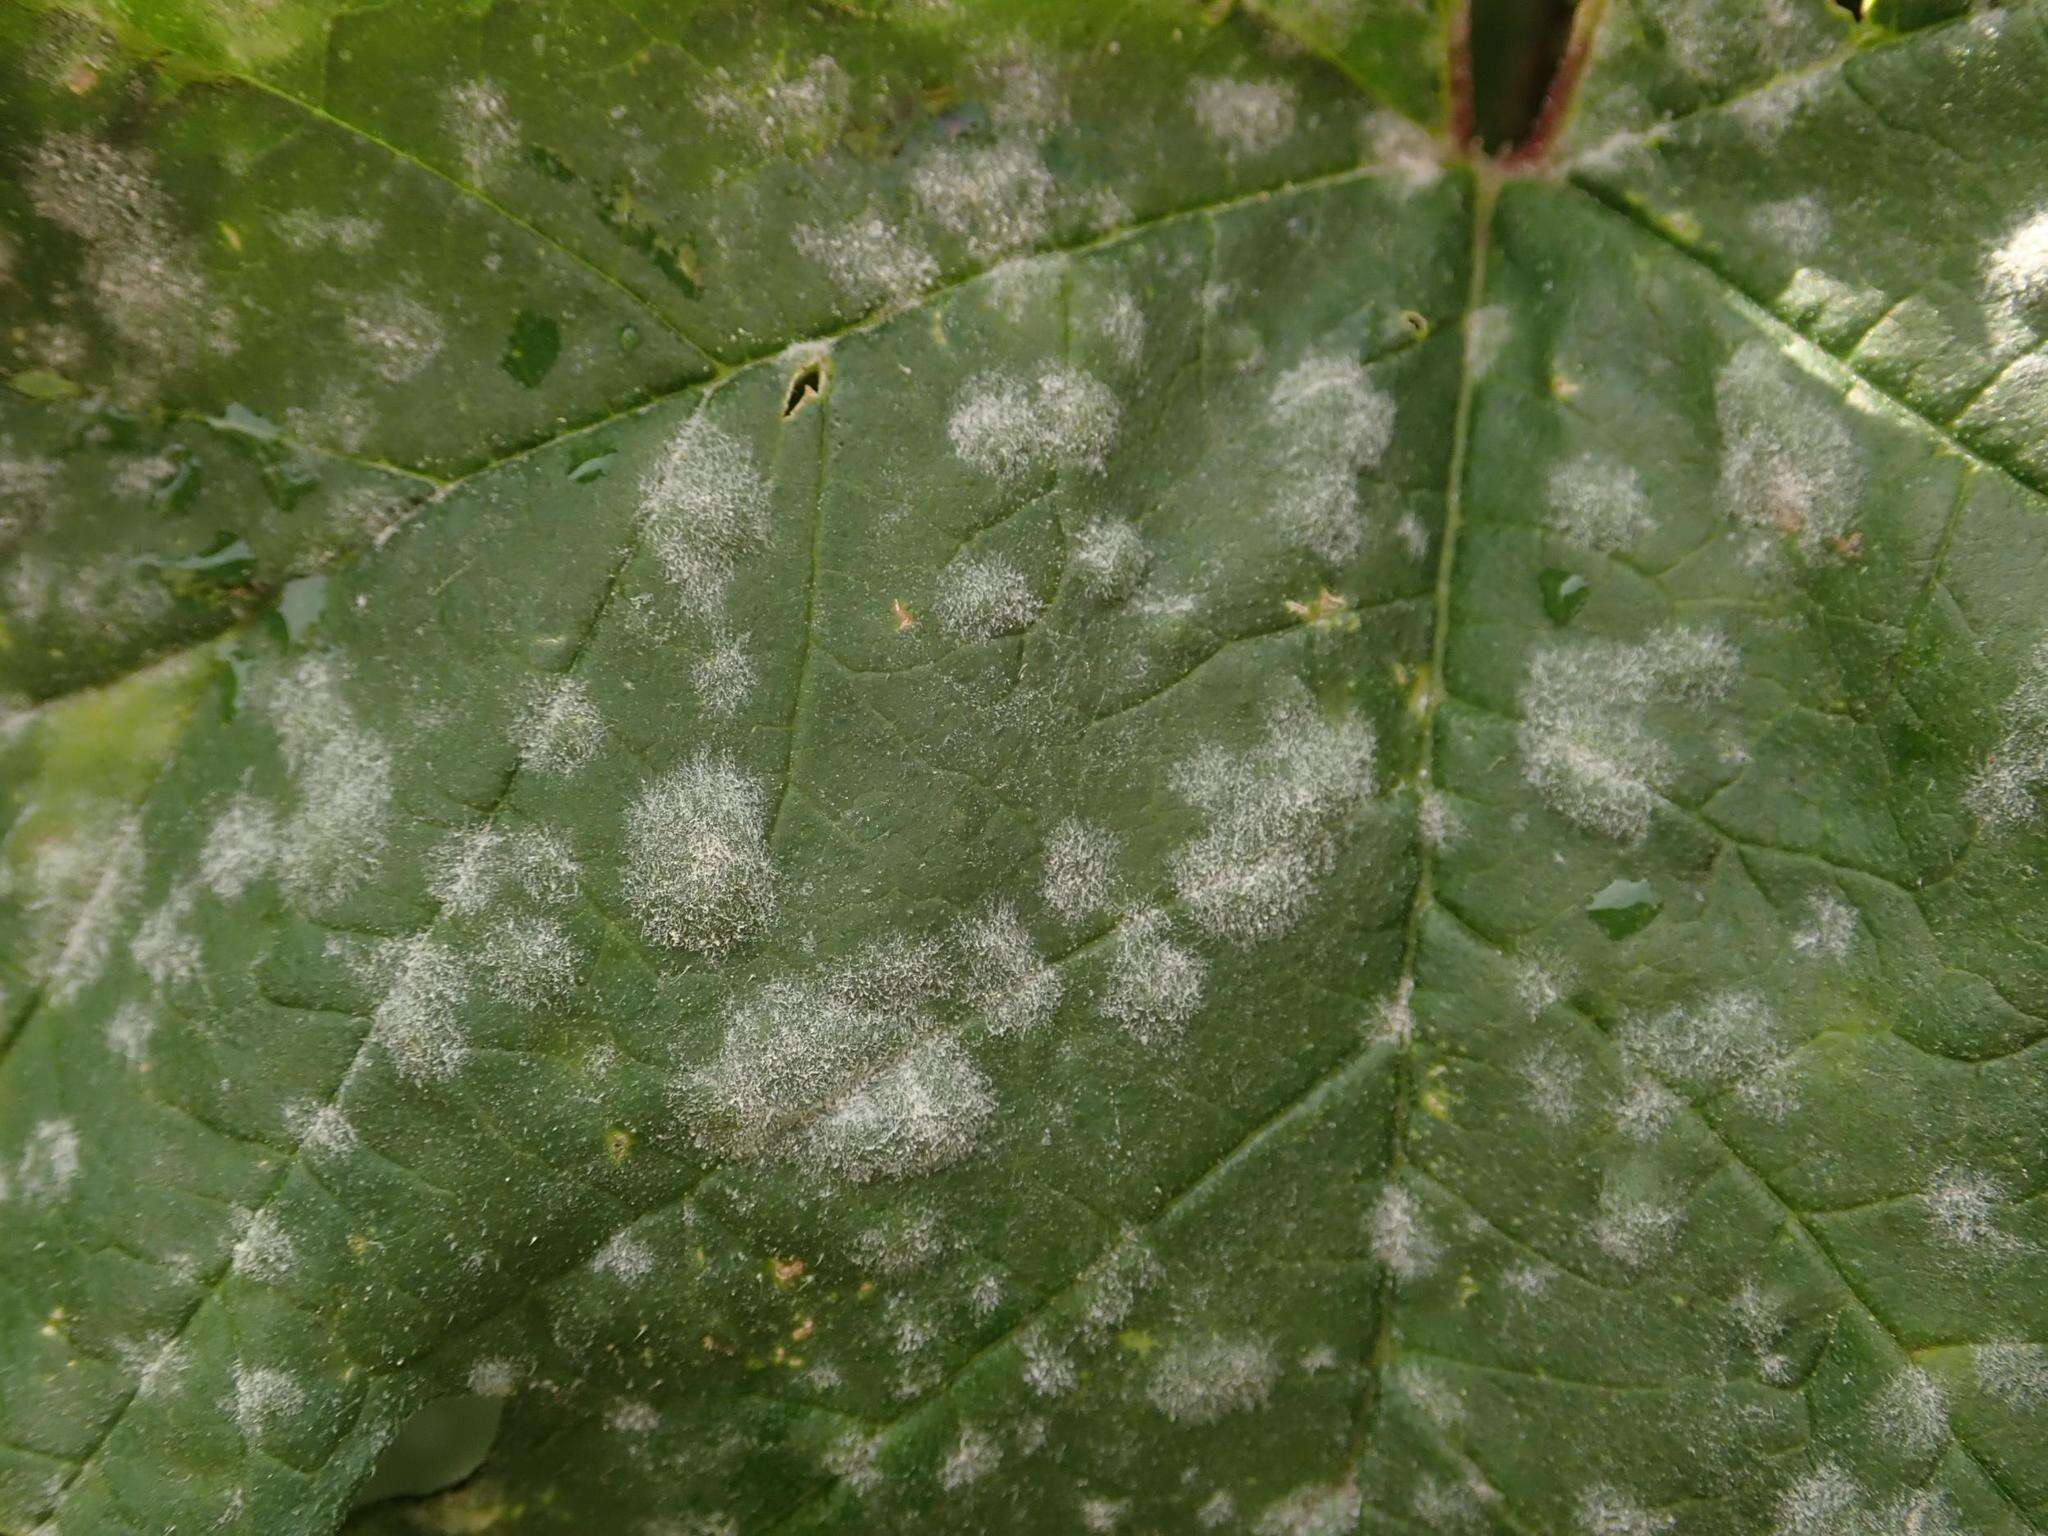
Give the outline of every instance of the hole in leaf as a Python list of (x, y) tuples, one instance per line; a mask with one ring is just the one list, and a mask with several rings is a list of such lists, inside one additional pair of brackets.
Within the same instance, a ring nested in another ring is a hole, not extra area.
[(1836, 8), (1847, 13), (1853, 19), (1859, 21), (1864, 19), (1868, 0), (1833, 0)]
[(356, 1509), (392, 1499), (421, 1497), (445, 1491), (469, 1479), (484, 1462), (498, 1435), (504, 1408), (503, 1399), (467, 1394), (434, 1401), (417, 1410), (399, 1429), (384, 1450), (355, 1500)]
[(825, 384), (823, 359), (814, 359), (803, 367), (791, 380), (781, 412), (783, 419), (788, 419), (809, 401), (822, 396)]

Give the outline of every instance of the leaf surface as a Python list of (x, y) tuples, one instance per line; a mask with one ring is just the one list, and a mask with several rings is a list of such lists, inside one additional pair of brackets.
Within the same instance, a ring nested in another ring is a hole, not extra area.
[(1550, 107), (1505, 162), (1461, 154), (1460, 15), (1388, 5), (616, 8), (556, 6), (4, 9), (5, 538), (0, 1114), (0, 1529), (30, 1531), (941, 1531), (2025, 1533), (2047, 1520), (2040, 805), (2048, 752), (2041, 611), (2048, 260), (2040, 8), (1591, 5), (1576, 18)]

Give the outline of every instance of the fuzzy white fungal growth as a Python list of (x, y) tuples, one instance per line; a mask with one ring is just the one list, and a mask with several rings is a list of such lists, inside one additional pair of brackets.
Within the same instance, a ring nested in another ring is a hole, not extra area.
[(1155, 1046), (1172, 1039), (1201, 1006), (1208, 966), (1202, 957), (1171, 939), (1171, 921), (1163, 911), (1152, 909), (1129, 916), (1120, 926), (1110, 966), (1109, 984), (1098, 1001), (1102, 1014), (1125, 1027), (1142, 1045)]
[(515, 1394), (531, 1367), (523, 1361), (501, 1357), (488, 1357), (474, 1362), (467, 1379), (470, 1391), (484, 1398), (504, 1398)]
[(1873, 1413), (1882, 1432), (1893, 1446), (1909, 1455), (1922, 1455), (1944, 1446), (1949, 1436), (1947, 1393), (1940, 1383), (1919, 1366), (1907, 1365), (1889, 1380), (1872, 1402)]
[(148, 1042), (156, 1027), (157, 1019), (151, 1007), (132, 999), (122, 1003), (113, 1013), (107, 1027), (106, 1038), (109, 1049), (132, 1067), (142, 1067), (147, 1059)]
[(1296, 93), (1291, 85), (1276, 80), (1257, 81), (1218, 77), (1198, 81), (1193, 94), (1193, 111), (1197, 125), (1233, 159), (1255, 157), (1277, 148), (1293, 135), (1296, 122)]
[(765, 544), (770, 532), (771, 507), (767, 486), (755, 468), (750, 451), (738, 438), (696, 414), (682, 424), (641, 486), (641, 516), (647, 542), (664, 572), (689, 603), (700, 610), (717, 610), (740, 558)]
[(517, 724), (515, 738), (525, 771), (541, 774), (569, 774), (585, 765), (596, 755), (605, 735), (604, 721), (591, 696), (587, 684), (571, 675), (546, 680), (535, 688)]
[(718, 719), (730, 719), (744, 707), (756, 681), (756, 668), (746, 649), (746, 635), (722, 639), (711, 653), (692, 664), (692, 683), (707, 713)]
[(1085, 594), (1098, 602), (1115, 603), (1129, 597), (1141, 583), (1149, 567), (1150, 556), (1139, 529), (1126, 519), (1104, 518), (1085, 525), (1074, 536), (1071, 559), (1077, 583)]
[(1561, 537), (1587, 548), (1611, 554), (1628, 550), (1650, 531), (1653, 525), (1647, 498), (1635, 471), (1625, 464), (1587, 453), (1556, 466), (1549, 475), (1547, 527)]
[(460, 83), (451, 90), (442, 118), (460, 153), (471, 184), (481, 185), (517, 153), (522, 135), (519, 126), (512, 117), (501, 89), (492, 81), (482, 78)]
[(1858, 924), (1858, 916), (1855, 910), (1831, 891), (1817, 890), (1810, 899), (1810, 920), (1808, 926), (1795, 933), (1791, 942), (1795, 953), (1833, 961), (1845, 959), (1854, 942)]
[(1724, 990), (1627, 1025), (1618, 1035), (1624, 1052), (1660, 1081), (1697, 1094), (1722, 1089), (1772, 1066), (1784, 1055), (1785, 1047), (1777, 1017), (1761, 994), (1745, 990)]
[(972, 1153), (982, 1127), (996, 1107), (987, 1080), (957, 1043), (938, 1038), (915, 1042), (905, 1056), (870, 1076), (849, 1096), (837, 1103), (811, 1128), (807, 1140), (811, 1154), (856, 1183), (919, 1176), (959, 1162)]
[(255, 1366), (239, 1361), (234, 1366), (233, 1416), (242, 1433), (256, 1442), (279, 1427), (285, 1427), (305, 1409), (308, 1399), (306, 1388), (296, 1377), (274, 1368)]
[(939, 1484), (949, 1492), (979, 1481), (994, 1471), (1002, 1459), (1002, 1449), (991, 1436), (976, 1427), (968, 1426), (963, 1429), (953, 1450), (939, 1472)]
[(266, 1209), (240, 1212), (237, 1219), (238, 1233), (232, 1251), (233, 1272), (260, 1282), (273, 1282), (283, 1278), (289, 1271), (296, 1258), (295, 1247), (275, 1216)]
[(1613, 1259), (1632, 1268), (1641, 1268), (1652, 1264), (1668, 1253), (1682, 1222), (1682, 1212), (1646, 1195), (1629, 1189), (1610, 1175), (1603, 1182), (1599, 1198), (1598, 1214), (1591, 1229), (1595, 1244)]
[(951, 633), (974, 640), (1019, 633), (1033, 624), (1044, 605), (1023, 573), (1002, 557), (965, 554), (953, 560), (939, 576), (936, 600), (942, 625)]
[(645, 1241), (628, 1231), (614, 1233), (590, 1261), (593, 1272), (630, 1283), (643, 1279), (653, 1272), (656, 1257)]
[(1111, 295), (1102, 311), (1094, 320), (1093, 329), (1108, 341), (1119, 363), (1127, 369), (1135, 369), (1143, 359), (1147, 327), (1145, 313), (1135, 298), (1128, 290), (1119, 290)]
[(21, 1197), (32, 1204), (46, 1204), (62, 1199), (78, 1177), (82, 1166), (81, 1139), (74, 1122), (67, 1118), (52, 1118), (38, 1122), (29, 1133), (15, 1168), (14, 1183)]
[(1164, 1352), (1154, 1369), (1147, 1390), (1148, 1401), (1171, 1421), (1207, 1425), (1228, 1415), (1263, 1408), (1279, 1375), (1279, 1362), (1271, 1341), (1265, 1339), (1215, 1337), (1178, 1341)]
[(1344, 355), (1308, 357), (1280, 377), (1270, 393), (1268, 408), (1279, 474), (1272, 514), (1299, 544), (1334, 565), (1356, 555), (1364, 536), (1358, 492), (1358, 475), (1380, 462), (1392, 440), (1395, 412), (1393, 400), (1373, 383), (1360, 361)]
[(763, 928), (777, 908), (776, 869), (765, 841), (767, 808), (760, 786), (729, 757), (702, 753), (652, 783), (627, 814), (625, 891), (647, 937), (656, 944), (719, 957)]
[(310, 1156), (345, 1157), (358, 1146), (358, 1134), (337, 1103), (308, 1099), (285, 1106), (284, 1117), (287, 1127), (298, 1137), (301, 1151)]
[(937, 261), (896, 225), (871, 207), (866, 213), (834, 229), (799, 224), (792, 233), (798, 252), (818, 266), (848, 298), (862, 305), (902, 304), (932, 286), (940, 275)]
[(1943, 1239), (1952, 1244), (1995, 1251), (2016, 1249), (2019, 1243), (1998, 1224), (1998, 1209), (2009, 1198), (2005, 1189), (1993, 1178), (1964, 1169), (1948, 1168), (1941, 1171), (1922, 1197), (1930, 1220)]
[(52, 1005), (68, 1005), (102, 977), (114, 952), (116, 933), (143, 877), (146, 858), (138, 820), (129, 815), (108, 826), (93, 826), (77, 836), (50, 841), (36, 850), (27, 898), (39, 958), (45, 962), (45, 996)]
[(957, 456), (980, 472), (1008, 482), (1056, 469), (1101, 471), (1117, 433), (1122, 409), (1112, 391), (1092, 374), (1064, 364), (1047, 364), (1030, 383), (1008, 375), (985, 375), (970, 381), (949, 420), (949, 435)]
[(2009, 1407), (2021, 1410), (2034, 1410), (2048, 1405), (2048, 1346), (2030, 1342), (1996, 1342), (1980, 1346), (1975, 1353), (1974, 1362), (1978, 1384), (1988, 1397)]
[(968, 1005), (988, 1021), (992, 1033), (1001, 1036), (1035, 1029), (1052, 1018), (1064, 989), (1060, 973), (1044, 961), (1015, 912), (1007, 903), (994, 903), (981, 915), (957, 926), (954, 937), (965, 967), (961, 995)]
[(1994, 322), (1999, 341), (2006, 347), (2021, 346), (2032, 333), (2028, 314), (2048, 297), (2048, 208), (2022, 218), (1984, 262), (1985, 290), (1994, 307)]
[(1725, 695), (1738, 674), (1734, 649), (1717, 633), (1673, 627), (1634, 644), (1601, 639), (1562, 643), (1537, 651), (1518, 699), (1522, 718), (1516, 732), (1526, 778), (1560, 816), (1582, 827), (1633, 845), (1646, 834), (1659, 793), (1674, 780), (1679, 767), (1666, 743), (1653, 732), (1643, 716), (1651, 704), (1708, 703)]
[(1840, 552), (1856, 521), (1864, 476), (1860, 451), (1840, 411), (1816, 398), (1816, 389), (1778, 351), (1759, 341), (1743, 345), (1716, 376), (1716, 412), (1722, 444), (1720, 495), (1727, 510), (1741, 522), (1785, 537), (1807, 561)]
[(1777, 1523), (1772, 1536), (1851, 1536), (1865, 1528), (1865, 1492), (1843, 1468), (1831, 1462), (1823, 1462), (1812, 1472), (1790, 1484), (1779, 1497), (1775, 1511)]
[(1582, 1491), (1576, 1505), (1577, 1525), (1583, 1536), (1661, 1536), (1676, 1525), (1676, 1516), (1672, 1513), (1647, 1509), (1620, 1489), (1608, 1484), (1597, 1484)]
[(581, 954), (565, 926), (551, 918), (516, 914), (502, 919), (491, 929), (482, 946), (482, 966), (494, 989), (524, 1007), (537, 1008), (561, 1000), (570, 990), (581, 964)]
[(1285, 935), (1303, 915), (1320, 878), (1334, 862), (1343, 826), (1374, 792), (1375, 739), (1371, 726), (1356, 717), (1325, 718), (1305, 697), (1277, 706), (1269, 717), (1265, 744), (1244, 753), (1208, 746), (1174, 773), (1174, 790), (1207, 815), (1207, 831), (1175, 852), (1171, 865), (1177, 890), (1198, 926), (1210, 934), (1247, 948)]
[(758, 77), (734, 82), (723, 69), (713, 72), (720, 84), (699, 96), (698, 105), (713, 125), (747, 134), (762, 152), (805, 159), (825, 149), (843, 128), (852, 104), (852, 80), (832, 56), (819, 54), (808, 59), (799, 73), (790, 74), (780, 57), (757, 66)]
[(980, 146), (958, 145), (934, 152), (911, 173), (911, 189), (921, 209), (933, 222), (959, 237), (972, 256), (984, 261), (1044, 240), (1049, 231), (1056, 184), (1034, 147), (1011, 138)]
[[(384, 853), (392, 793), (393, 755), (383, 740), (361, 727), (345, 697), (340, 664), (327, 656), (312, 656), (268, 682), (262, 693), (295, 787), (296, 801), (280, 832), (278, 863), (286, 888), (304, 900), (333, 901), (349, 893), (375, 872)], [(259, 818), (237, 830), (247, 833)]]
[(1397, 1185), (1386, 1184), (1367, 1221), (1372, 1255), (1401, 1281), (1415, 1280), (1433, 1272), (1440, 1258), (1442, 1247), (1422, 1217), (1419, 1203), (1411, 1192)]
[(375, 375), (388, 384), (405, 384), (417, 378), (436, 360), (446, 344), (445, 328), (439, 316), (422, 301), (402, 291), (392, 290), (364, 299), (348, 312), (345, 323), (346, 334)]
[(1363, 1497), (1353, 1482), (1335, 1486), (1312, 1484), (1296, 1490), (1264, 1508), (1253, 1526), (1254, 1536), (1350, 1536), (1358, 1529)]
[(1035, 1337), (1025, 1340), (1020, 1351), (1023, 1361), (1022, 1377), (1036, 1396), (1055, 1397), (1072, 1390), (1077, 1380), (1075, 1368), (1069, 1356), (1057, 1346), (1042, 1338)]
[(535, 901), (552, 904), (566, 901), (576, 890), (577, 868), (571, 855), (554, 834), (538, 829), (505, 830), (492, 822), (459, 834), (436, 849), (429, 860), (428, 887), (450, 915), (468, 915), (486, 910), (511, 888)]
[(1065, 922), (1077, 922), (1108, 908), (1115, 885), (1115, 863), (1120, 851), (1120, 840), (1107, 829), (1072, 817), (1055, 828), (1047, 840), (1043, 855), (1042, 893), (1047, 906)]
[(1581, 1065), (1552, 1045), (1541, 1045), (1522, 1062), (1521, 1074), (1526, 1082), (1530, 1107), (1542, 1118), (1557, 1126), (1571, 1123), (1577, 1108), (1578, 1083), (1582, 1075)]
[(471, 994), (473, 976), (469, 963), (461, 954), (426, 934), (396, 945), (390, 984), (372, 1016), (371, 1034), (402, 1074), (416, 1082), (444, 1081), (454, 1076), (469, 1054), (460, 1015)]
[(1988, 831), (2005, 832), (2036, 819), (2039, 809), (2036, 794), (2041, 785), (2048, 782), (2048, 640), (2037, 644), (2026, 661), (2019, 684), (2000, 707), (2003, 734), (1967, 790), (1964, 802)]
[(201, 957), (199, 940), (189, 927), (194, 909), (194, 899), (190, 891), (177, 891), (139, 923), (129, 945), (130, 955), (140, 970), (159, 988), (196, 981)]
[(102, 313), (121, 340), (154, 364), (178, 365), (193, 361), (201, 350), (225, 355), (234, 351), (234, 310), (213, 300), (197, 244), (178, 231), (177, 211), (154, 175), (148, 152), (116, 149), (72, 132), (49, 134), (28, 156), (24, 188), (35, 211), (86, 243), (86, 276)]

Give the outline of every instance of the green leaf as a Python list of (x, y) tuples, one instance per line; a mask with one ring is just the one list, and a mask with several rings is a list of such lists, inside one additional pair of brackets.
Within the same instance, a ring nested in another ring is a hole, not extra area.
[(2048, 1524), (2048, 1084), (2041, 1061), (2048, 950), (2048, 516), (2048, 11), (1749, 0), (1459, 9), (1385, 1), (396, 6), (0, 3), (0, 698), (0, 1530), (47, 1532), (958, 1532), (2028, 1533)]

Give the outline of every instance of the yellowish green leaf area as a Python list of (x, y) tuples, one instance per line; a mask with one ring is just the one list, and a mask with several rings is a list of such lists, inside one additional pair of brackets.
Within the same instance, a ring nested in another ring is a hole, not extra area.
[(2, 4), (0, 58), (0, 1533), (1241, 1534), (1248, 1536), (2006, 1536), (2048, 1526), (2048, 8), (1895, 0), (1584, 0), (1535, 138), (1499, 159), (1464, 151), (1472, 13), (1397, 0), (663, 0)]

